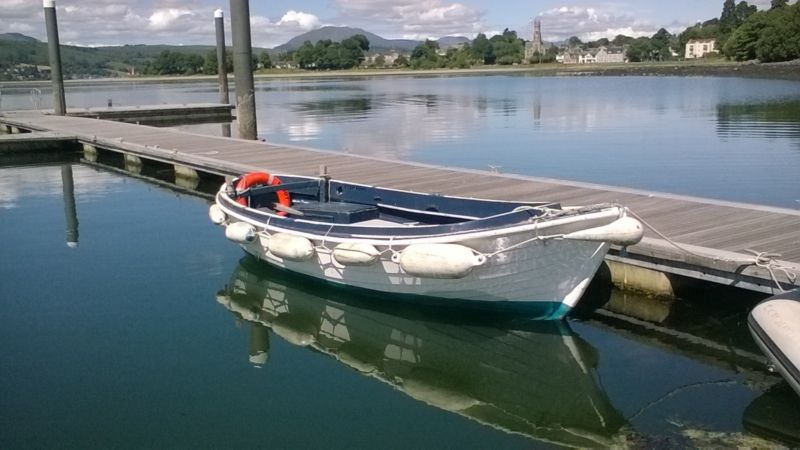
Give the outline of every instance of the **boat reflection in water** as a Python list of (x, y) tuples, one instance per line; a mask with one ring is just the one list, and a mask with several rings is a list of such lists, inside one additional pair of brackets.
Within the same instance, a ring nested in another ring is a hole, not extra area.
[(309, 347), (332, 357), (361, 373), (382, 380), (415, 399), (508, 432), (522, 434), (538, 440), (570, 446), (604, 446), (612, 444), (626, 420), (613, 407), (599, 385), (595, 371), (597, 356), (595, 349), (571, 331), (565, 321), (523, 321), (510, 317), (463, 311), (428, 311), (420, 306), (391, 303), (344, 288), (330, 287), (259, 263), (251, 257), (244, 257), (233, 274), (229, 285), (218, 294), (217, 301), (252, 325), (250, 360), (257, 365), (266, 364), (269, 347), (268, 328), (291, 344)]
[(751, 433), (764, 438), (780, 442), (793, 448), (800, 448), (800, 400), (785, 381), (775, 385), (754, 400), (745, 410), (743, 418), (744, 428)]

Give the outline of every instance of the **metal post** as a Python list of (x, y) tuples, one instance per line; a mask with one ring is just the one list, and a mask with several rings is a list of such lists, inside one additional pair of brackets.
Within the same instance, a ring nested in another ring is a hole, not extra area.
[(74, 192), (74, 184), (72, 167), (69, 163), (61, 166), (62, 189), (64, 206), (66, 229), (66, 243), (69, 248), (77, 248), (79, 236), (78, 227), (78, 222), (75, 197)]
[(226, 63), (226, 53), (223, 11), (220, 8), (214, 11), (216, 34), (217, 63), (219, 86), (219, 101), (223, 104), (229, 104), (229, 94)]
[(48, 43), (49, 55), (49, 60), (51, 71), (51, 78), (53, 87), (54, 105), (54, 114), (62, 116), (66, 114), (66, 106), (63, 79), (59, 37), (55, 4), (55, 0), (43, 0), (44, 11)]
[(232, 33), (233, 37), (234, 73), (236, 97), (236, 112), (239, 125), (239, 138), (257, 140), (256, 112), (255, 107), (254, 85), (252, 69), (252, 55), (250, 25), (249, 0), (230, 0), (230, 6)]

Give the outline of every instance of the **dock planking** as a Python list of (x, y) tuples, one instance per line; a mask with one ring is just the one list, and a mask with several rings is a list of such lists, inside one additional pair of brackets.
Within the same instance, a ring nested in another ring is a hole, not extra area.
[[(800, 210), (739, 203), (586, 183), (412, 163), (322, 150), (194, 134), (177, 130), (77, 117), (62, 117), (32, 112), (17, 112), (0, 115), (0, 123), (26, 130), (74, 136), (81, 142), (102, 148), (189, 167), (202, 171), (228, 176), (256, 170), (302, 175), (316, 175), (320, 165), (326, 165), (333, 178), (365, 184), (459, 196), (522, 201), (553, 201), (568, 206), (607, 202), (622, 203), (671, 240), (665, 240), (648, 228), (641, 243), (626, 249), (612, 249), (610, 260), (659, 272), (700, 279), (766, 293), (776, 293), (775, 277), (787, 288), (800, 286), (800, 279), (792, 281), (779, 266), (794, 274), (800, 274)], [(782, 256), (773, 258), (771, 268), (756, 265), (751, 250)]]

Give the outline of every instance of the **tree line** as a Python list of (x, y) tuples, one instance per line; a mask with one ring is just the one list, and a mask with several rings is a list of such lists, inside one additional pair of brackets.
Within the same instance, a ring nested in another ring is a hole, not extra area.
[[(567, 47), (584, 50), (601, 46), (626, 48), (626, 56), (631, 62), (668, 60), (682, 58), (687, 41), (694, 39), (716, 39), (721, 55), (733, 60), (785, 61), (800, 58), (800, 2), (789, 3), (785, 0), (772, 0), (769, 9), (760, 11), (746, 1), (724, 0), (720, 16), (692, 26), (675, 36), (663, 28), (651, 36), (638, 38), (622, 35), (585, 42), (573, 36), (564, 43)], [(201, 46), (164, 49), (164, 46), (126, 46), (121, 47), (93, 48), (62, 46), (64, 70), (67, 77), (92, 77), (124, 74), (134, 67), (136, 72), (148, 75), (188, 75), (216, 73), (216, 51)], [(397, 57), (391, 65), (395, 67), (418, 69), (453, 68), (466, 68), (478, 65), (511, 65), (525, 62), (525, 41), (518, 36), (516, 31), (507, 29), (491, 38), (482, 33), (463, 45), (440, 50), (438, 43), (429, 40), (418, 45), (408, 54)], [(362, 65), (371, 43), (362, 35), (355, 35), (341, 42), (326, 40), (313, 43), (307, 41), (295, 51), (277, 56), (280, 61), (289, 62), (302, 69), (313, 70), (349, 69)], [(0, 40), (0, 78), (29, 79), (47, 76), (24, 64), (48, 66), (47, 44), (28, 38), (19, 40)], [(542, 54), (534, 54), (531, 63), (545, 63), (554, 61), (559, 49), (549, 45)], [(253, 59), (253, 69), (274, 67), (270, 54), (264, 51)], [(386, 67), (386, 57), (379, 56), (373, 59), (372, 66)], [(229, 50), (225, 59), (228, 72), (233, 71), (231, 54)]]
[[(210, 50), (204, 55), (176, 51), (164, 50), (151, 61), (146, 63), (140, 72), (146, 75), (194, 75), (201, 74), (210, 75), (217, 74), (218, 68), (216, 50)], [(272, 67), (272, 62), (268, 53), (264, 51), (259, 56), (253, 55), (252, 64), (253, 70)], [(233, 58), (231, 49), (225, 51), (226, 73), (233, 73)]]

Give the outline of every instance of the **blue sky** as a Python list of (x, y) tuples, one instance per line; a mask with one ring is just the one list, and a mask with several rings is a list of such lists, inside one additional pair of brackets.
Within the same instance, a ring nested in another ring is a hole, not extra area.
[[(326, 25), (359, 27), (388, 38), (436, 38), (448, 35), (461, 35), (471, 38), (480, 32), (491, 34), (500, 32), (505, 28), (516, 30), (522, 37), (530, 38), (532, 18), (541, 18), (544, 40), (561, 40), (575, 34), (585, 40), (614, 36), (619, 33), (635, 36), (650, 35), (662, 27), (675, 33), (696, 22), (719, 16), (723, 0), (675, 0), (667, 1), (599, 0), (576, 1), (562, 0), (515, 1), (503, 0), (315, 0), (292, 1), (284, 0), (250, 0), (253, 41), (255, 46), (274, 47), (303, 32)], [(61, 37), (62, 42), (80, 45), (110, 45), (142, 43), (189, 44), (213, 44), (213, 9), (220, 8), (227, 14), (229, 4), (228, 0), (57, 0)], [(41, 0), (0, 0), (0, 32), (19, 32), (39, 38), (45, 37)], [(751, 2), (763, 7), (768, 6), (769, 0)]]

